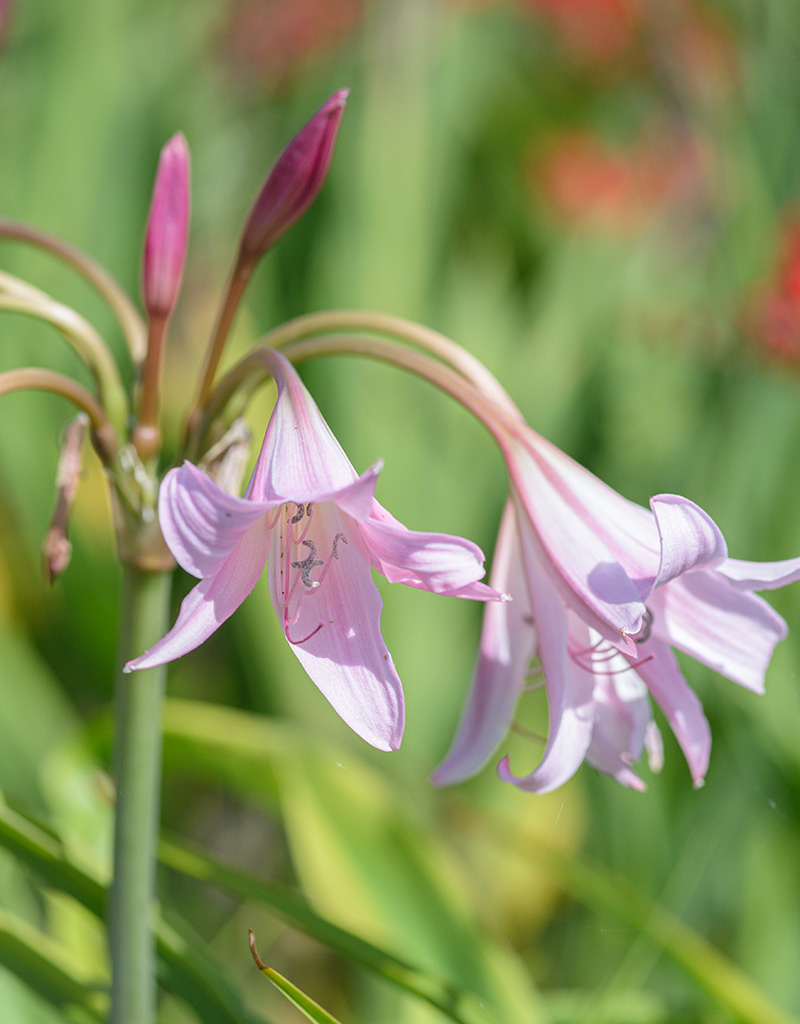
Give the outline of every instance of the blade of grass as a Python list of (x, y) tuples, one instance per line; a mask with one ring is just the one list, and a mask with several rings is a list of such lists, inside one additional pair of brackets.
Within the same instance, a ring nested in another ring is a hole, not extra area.
[(266, 978), (309, 1020), (317, 1024), (341, 1024), (338, 1020), (281, 974), (261, 961), (256, 949), (254, 933), (250, 929), (249, 934), (251, 954), (257, 967)]

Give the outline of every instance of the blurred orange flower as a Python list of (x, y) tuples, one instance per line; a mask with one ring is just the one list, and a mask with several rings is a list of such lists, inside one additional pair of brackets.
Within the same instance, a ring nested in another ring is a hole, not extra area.
[(566, 221), (613, 234), (626, 234), (641, 229), (669, 205), (697, 195), (707, 172), (707, 160), (696, 140), (687, 136), (677, 137), (674, 131), (647, 132), (632, 144), (614, 145), (587, 131), (575, 130), (563, 134), (554, 140), (544, 155), (532, 155), (529, 162), (531, 184), (536, 195)]
[(800, 214), (795, 213), (786, 220), (779, 238), (777, 268), (770, 283), (763, 288), (753, 303), (747, 317), (747, 331), (769, 356), (800, 367)]

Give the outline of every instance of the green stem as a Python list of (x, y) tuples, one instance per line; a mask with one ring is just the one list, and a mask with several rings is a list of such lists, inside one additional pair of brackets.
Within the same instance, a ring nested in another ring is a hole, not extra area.
[(106, 270), (84, 253), (60, 239), (37, 228), (7, 219), (0, 219), (0, 237), (17, 239), (49, 251), (75, 268), (104, 298), (115, 315), (121, 327), (133, 361), (136, 365), (144, 359), (146, 350), (146, 329), (140, 314), (126, 293)]
[(109, 935), (112, 975), (111, 1024), (153, 1024), (155, 1017), (156, 985), (155, 954), (155, 855), (159, 817), (161, 773), (161, 719), (166, 670), (164, 666), (129, 674), (122, 673), (124, 663), (150, 646), (166, 632), (171, 580), (169, 572), (147, 572), (133, 566), (125, 566), (124, 573), (115, 712), (116, 731), (114, 765), (117, 794), (114, 848), (114, 874), (111, 892)]

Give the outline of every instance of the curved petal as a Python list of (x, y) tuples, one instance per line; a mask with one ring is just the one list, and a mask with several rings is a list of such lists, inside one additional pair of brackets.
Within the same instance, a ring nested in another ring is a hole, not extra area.
[(319, 500), (352, 484), (357, 478), (354, 469), (292, 365), (278, 352), (265, 350), (264, 355), (277, 382), (278, 396), (248, 490), (248, 497), (258, 501), (274, 502)]
[(773, 562), (754, 562), (738, 560), (729, 558), (717, 567), (717, 571), (726, 577), (735, 588), (746, 590), (761, 590), (778, 588), (800, 579), (800, 558), (796, 558)]
[(765, 673), (775, 646), (787, 633), (786, 623), (767, 602), (755, 594), (737, 589), (730, 584), (727, 578), (715, 571), (688, 574), (655, 591), (648, 603), (653, 615), (652, 634), (672, 645), (740, 685), (759, 693), (763, 692)]
[(239, 606), (253, 589), (263, 570), (272, 533), (266, 528), (266, 522), (262, 519), (251, 526), (226, 560), (217, 574), (203, 579), (187, 596), (182, 603), (175, 625), (160, 641), (142, 655), (125, 665), (125, 672), (161, 665), (180, 657), (202, 644)]
[(449, 785), (463, 781), (477, 773), (487, 762), (509, 727), (535, 646), (535, 637), (513, 505), (507, 501), (502, 518), (492, 565), (490, 585), (511, 595), (512, 601), (488, 604), (485, 610), (479, 652), (471, 690), (450, 750), (431, 778), (435, 785)]
[(667, 645), (655, 639), (651, 639), (640, 645), (641, 660), (636, 664), (636, 671), (646, 684), (651, 695), (662, 710), (685, 755), (694, 784), (697, 788), (702, 785), (708, 766), (711, 744), (710, 728), (699, 700), (682, 675), (675, 656)]
[(653, 589), (664, 585), (678, 576), (705, 568), (714, 568), (727, 558), (727, 548), (723, 535), (710, 517), (696, 504), (678, 495), (664, 494), (652, 498), (650, 503), (660, 538), (660, 563), (652, 585)]
[(635, 646), (624, 638), (639, 631), (645, 608), (638, 589), (596, 528), (592, 516), (588, 511), (575, 507), (573, 496), (554, 484), (533, 453), (519, 444), (506, 452), (520, 528), (523, 532), (523, 547), (534, 546), (541, 551), (541, 562), (565, 604), (574, 609), (586, 623), (615, 645), (634, 652)]
[(391, 582), (398, 582), (439, 594), (451, 594), (479, 580), (485, 573), (483, 552), (474, 544), (462, 538), (444, 534), (412, 531), (398, 524), (368, 519), (359, 522), (359, 527), (370, 554), (372, 565)]
[(579, 519), (588, 524), (633, 581), (641, 579), (651, 580), (657, 571), (659, 559), (659, 540), (652, 513), (647, 509), (625, 498), (551, 443), (526, 426), (520, 438), (551, 486)]
[(204, 578), (215, 574), (253, 523), (271, 508), (271, 504), (254, 502), (234, 497), (221, 489), (205, 474), (189, 462), (185, 462), (181, 467), (171, 470), (166, 475), (159, 491), (159, 522), (167, 544), (179, 565), (192, 575)]
[(583, 761), (591, 741), (594, 714), (592, 674), (581, 668), (569, 655), (570, 622), (574, 629), (573, 641), (584, 647), (588, 646), (588, 629), (575, 617), (568, 621), (568, 613), (543, 568), (523, 540), (524, 564), (538, 638), (539, 655), (546, 682), (550, 721), (546, 746), (540, 765), (529, 776), (517, 777), (510, 771), (508, 756), (497, 765), (500, 778), (526, 791), (543, 793), (553, 790), (571, 778)]
[[(381, 599), (371, 577), (369, 558), (356, 523), (330, 502), (314, 507), (313, 530), (307, 535), (319, 553), (332, 552), (316, 586), (303, 587), (301, 562), (287, 564), (277, 530), (270, 555), (268, 574), (273, 604), (286, 636), (302, 666), (343, 720), (359, 735), (378, 749), (389, 750), (399, 747), (404, 725), (404, 704), (401, 684), (380, 632)], [(290, 568), (298, 571), (290, 583)], [(288, 604), (284, 604), (283, 593), (289, 594)]]

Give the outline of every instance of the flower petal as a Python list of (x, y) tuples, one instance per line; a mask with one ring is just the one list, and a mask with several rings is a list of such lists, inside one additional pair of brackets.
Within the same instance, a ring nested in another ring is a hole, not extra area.
[(550, 484), (578, 518), (587, 524), (620, 564), (632, 580), (651, 579), (657, 571), (659, 559), (659, 540), (652, 512), (625, 498), (551, 443), (527, 427), (523, 440)]
[[(539, 657), (546, 680), (550, 722), (545, 752), (539, 765), (529, 776), (517, 777), (510, 770), (507, 756), (498, 765), (499, 777), (526, 791), (543, 793), (553, 790), (571, 778), (582, 762), (590, 745), (593, 725), (593, 676), (578, 665), (568, 654), (569, 625), (567, 612), (543, 567), (535, 556), (532, 546), (526, 543), (523, 535), (522, 549), (533, 614), (538, 637)], [(588, 629), (574, 616), (575, 635), (573, 639), (585, 647), (588, 643)]]
[(125, 672), (161, 665), (180, 657), (202, 644), (240, 605), (253, 589), (263, 570), (272, 533), (263, 518), (251, 526), (225, 561), (217, 574), (203, 579), (187, 596), (182, 603), (176, 623), (166, 635), (144, 654), (125, 665)]
[(662, 710), (685, 755), (695, 787), (702, 785), (708, 766), (711, 744), (710, 728), (699, 700), (682, 675), (675, 656), (667, 645), (656, 639), (651, 639), (639, 645), (641, 660), (636, 663), (636, 671), (646, 684), (651, 695)]
[(726, 577), (737, 589), (756, 590), (775, 589), (800, 579), (800, 558), (796, 558), (772, 562), (754, 562), (738, 560), (729, 558), (717, 567), (717, 571)]
[(506, 732), (512, 719), (516, 703), (524, 684), (527, 668), (534, 651), (535, 640), (513, 504), (509, 500), (505, 506), (492, 565), (491, 586), (511, 595), (512, 601), (488, 604), (484, 612), (480, 648), (471, 690), (450, 751), (431, 777), (436, 785), (451, 785), (475, 775), (486, 763)]
[(714, 568), (727, 558), (727, 548), (723, 535), (710, 517), (696, 504), (678, 495), (662, 494), (651, 499), (650, 503), (658, 530), (661, 550), (659, 567), (653, 582), (653, 589), (664, 585), (678, 576), (705, 568)]
[(368, 519), (359, 523), (361, 532), (369, 549), (373, 566), (391, 582), (398, 582), (439, 594), (451, 594), (479, 580), (485, 573), (483, 552), (474, 544), (462, 538), (444, 534), (412, 531), (399, 524)]
[(402, 686), (380, 632), (381, 599), (372, 581), (368, 553), (359, 533), (357, 524), (338, 509), (333, 502), (327, 502), (314, 506), (313, 541), (319, 551), (334, 552), (324, 577), (316, 588), (308, 590), (294, 583), (294, 597), (284, 604), (284, 586), (289, 586), (277, 531), (270, 556), (268, 573), (273, 604), (294, 652), (308, 674), (344, 721), (365, 740), (379, 749), (390, 750), (399, 746), (403, 731), (404, 713)]
[(167, 544), (179, 565), (194, 576), (204, 578), (215, 574), (253, 523), (270, 509), (271, 505), (237, 498), (224, 491), (191, 463), (185, 462), (181, 467), (169, 471), (165, 477), (159, 493), (159, 522)]
[[(595, 671), (595, 719), (591, 743), (585, 759), (596, 769), (614, 778), (623, 785), (642, 792), (648, 787), (629, 767), (640, 758), (644, 745), (647, 728), (652, 719), (647, 687), (620, 655), (611, 662), (602, 662), (603, 672)], [(617, 667), (616, 661), (623, 663)]]
[(516, 444), (506, 452), (518, 519), (523, 530), (528, 525), (524, 546), (535, 546), (541, 551), (541, 560), (564, 603), (575, 610), (584, 621), (612, 643), (634, 653), (635, 647), (625, 636), (639, 631), (645, 608), (637, 588), (596, 528), (591, 515), (583, 508), (576, 508), (571, 494), (555, 484), (551, 474), (544, 471), (534, 451)]
[(263, 354), (276, 380), (278, 396), (247, 493), (252, 500), (282, 503), (288, 501), (315, 501), (350, 486), (357, 478), (355, 471), (294, 368), (279, 352), (264, 349)]
[(653, 635), (683, 651), (735, 682), (756, 692), (763, 692), (765, 673), (775, 646), (787, 634), (786, 624), (766, 601), (754, 594), (736, 589), (726, 577), (715, 571), (688, 574), (655, 591), (648, 603), (653, 615)]

